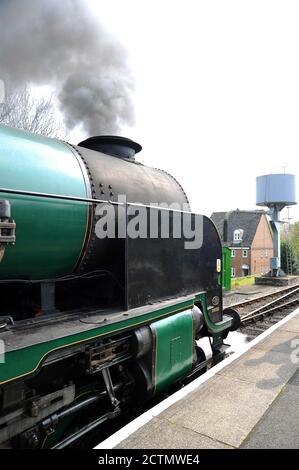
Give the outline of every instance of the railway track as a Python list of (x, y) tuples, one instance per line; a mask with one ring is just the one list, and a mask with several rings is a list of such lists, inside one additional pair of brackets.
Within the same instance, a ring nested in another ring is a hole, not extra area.
[(297, 284), (270, 294), (236, 304), (232, 306), (239, 314), (241, 318), (241, 326), (240, 331), (245, 334), (250, 338), (254, 338), (279, 321), (294, 310), (299, 304), (299, 285)]
[(272, 300), (274, 300), (282, 295), (286, 294), (291, 291), (299, 287), (299, 284), (294, 284), (294, 285), (283, 288), (267, 294), (263, 294), (257, 297), (232, 304), (225, 305), (225, 308), (233, 308), (237, 310), (241, 316), (250, 311), (252, 305), (261, 306), (265, 305)]

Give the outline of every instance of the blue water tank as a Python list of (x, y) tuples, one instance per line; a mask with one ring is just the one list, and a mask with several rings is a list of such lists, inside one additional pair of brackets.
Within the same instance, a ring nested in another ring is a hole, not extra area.
[(275, 205), (284, 206), (296, 205), (296, 194), (295, 175), (291, 174), (270, 174), (266, 175), (260, 176), (256, 178), (256, 204), (262, 206), (266, 206), (270, 207)]

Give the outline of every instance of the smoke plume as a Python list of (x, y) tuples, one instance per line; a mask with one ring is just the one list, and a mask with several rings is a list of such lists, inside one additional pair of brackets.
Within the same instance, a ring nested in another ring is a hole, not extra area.
[(109, 34), (92, 14), (85, 0), (0, 0), (0, 78), (4, 79), (10, 88), (21, 86), (29, 83), (33, 85), (52, 85), (67, 127), (70, 130), (81, 123), (89, 135), (118, 133), (123, 125), (131, 125), (134, 121), (134, 113), (132, 101), (133, 81), (127, 62), (126, 50), (113, 35)]

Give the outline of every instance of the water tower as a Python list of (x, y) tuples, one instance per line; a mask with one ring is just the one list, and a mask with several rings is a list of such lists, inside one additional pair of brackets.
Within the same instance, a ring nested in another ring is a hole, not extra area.
[(281, 269), (280, 250), (280, 212), (284, 207), (296, 204), (295, 175), (283, 173), (285, 174), (273, 174), (260, 176), (256, 178), (256, 205), (263, 206), (267, 206), (269, 209), (270, 221), (273, 232), (274, 246), (274, 256), (270, 260), (271, 277), (276, 277), (284, 274)]

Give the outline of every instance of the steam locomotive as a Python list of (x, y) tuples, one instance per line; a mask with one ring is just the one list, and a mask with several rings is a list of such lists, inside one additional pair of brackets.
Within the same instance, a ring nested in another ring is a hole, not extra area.
[[(238, 317), (233, 310), (223, 311), (222, 298), (221, 244), (216, 228), (209, 218), (192, 213), (185, 193), (179, 183), (166, 172), (148, 167), (135, 160), (135, 155), (142, 147), (128, 138), (108, 136), (92, 137), (75, 146), (68, 143), (32, 134), (4, 126), (0, 126), (0, 428), (0, 447), (17, 448), (61, 448), (73, 446), (106, 421), (162, 392), (172, 385), (200, 372), (205, 364), (205, 356), (198, 344), (200, 338), (209, 337), (213, 355), (220, 352), (228, 332), (238, 328)], [(200, 242), (188, 249), (184, 230), (189, 223), (189, 232)]]

